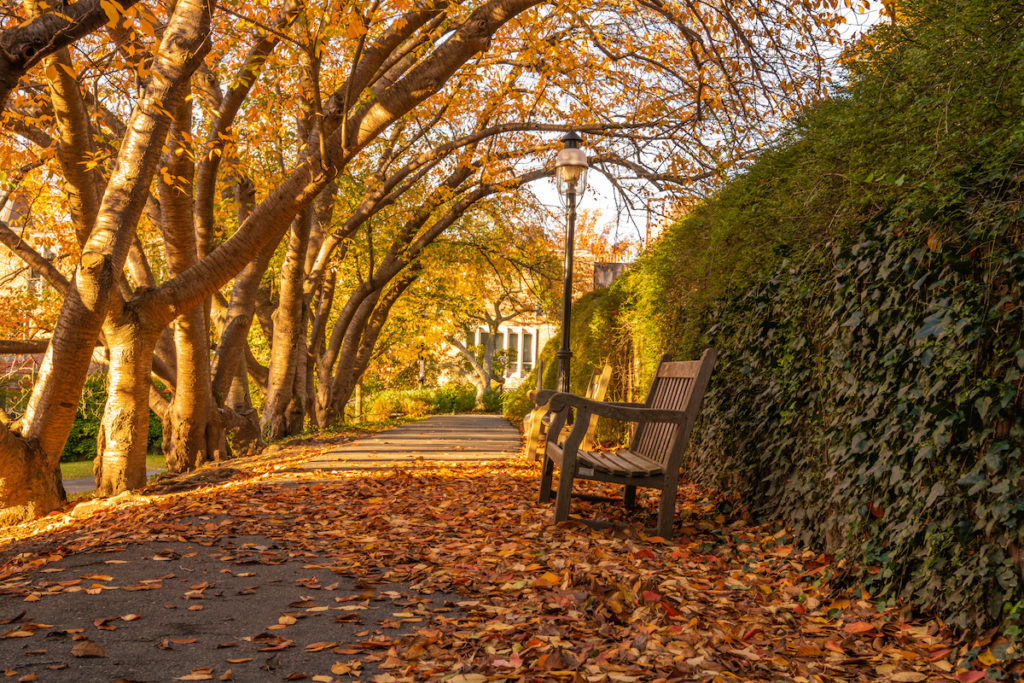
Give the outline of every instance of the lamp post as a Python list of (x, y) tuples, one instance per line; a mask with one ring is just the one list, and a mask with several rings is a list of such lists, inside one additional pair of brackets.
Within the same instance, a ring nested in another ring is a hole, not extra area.
[(579, 146), (583, 139), (575, 132), (569, 132), (562, 138), (563, 148), (556, 157), (555, 166), (555, 180), (559, 196), (563, 200), (567, 217), (567, 229), (565, 241), (563, 302), (561, 340), (561, 348), (556, 354), (558, 361), (558, 392), (569, 392), (569, 373), (572, 354), (570, 347), (570, 326), (572, 291), (574, 236), (577, 200), (586, 190), (586, 174), (588, 166), (586, 155)]

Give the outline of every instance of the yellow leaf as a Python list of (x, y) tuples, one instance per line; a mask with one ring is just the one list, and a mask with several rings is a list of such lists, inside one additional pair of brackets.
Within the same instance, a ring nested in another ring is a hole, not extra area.
[(100, 0), (100, 5), (104, 12), (108, 18), (108, 25), (112, 26), (116, 26), (121, 16), (121, 11), (119, 6), (109, 0)]

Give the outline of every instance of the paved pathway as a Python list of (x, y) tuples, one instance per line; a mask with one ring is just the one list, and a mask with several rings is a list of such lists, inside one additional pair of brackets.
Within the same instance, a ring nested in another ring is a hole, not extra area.
[[(385, 468), (421, 461), (482, 462), (512, 458), (521, 450), (520, 432), (503, 417), (495, 415), (466, 414), (433, 416), (420, 421), (399, 426), (340, 446), (295, 467), (291, 470), (355, 470)], [(95, 487), (94, 479), (90, 477), (64, 480), (64, 487), (68, 494), (91, 492)], [(164, 470), (147, 470), (148, 477)]]
[(386, 468), (418, 461), (481, 462), (512, 458), (520, 451), (521, 443), (519, 432), (504, 417), (493, 415), (468, 414), (435, 416), (387, 430), (366, 438), (344, 444), (295, 467), (304, 470), (352, 470)]

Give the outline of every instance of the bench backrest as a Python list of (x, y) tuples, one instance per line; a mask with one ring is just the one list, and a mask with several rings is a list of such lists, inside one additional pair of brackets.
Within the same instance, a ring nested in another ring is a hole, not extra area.
[(684, 411), (684, 416), (680, 423), (665, 423), (643, 422), (638, 424), (628, 449), (660, 463), (665, 471), (680, 467), (680, 462), (702, 402), (716, 358), (716, 350), (709, 348), (704, 351), (699, 361), (671, 361), (668, 355), (662, 357), (654, 376), (645, 403), (646, 407), (652, 408)]

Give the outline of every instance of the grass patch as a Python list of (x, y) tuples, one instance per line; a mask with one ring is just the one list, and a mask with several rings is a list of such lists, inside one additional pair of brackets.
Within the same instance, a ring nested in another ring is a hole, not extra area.
[[(61, 471), (63, 480), (93, 477), (93, 460), (83, 460), (85, 461), (64, 462), (60, 463)], [(147, 470), (152, 469), (162, 469), (166, 468), (164, 456), (160, 454), (146, 456), (146, 464)]]

